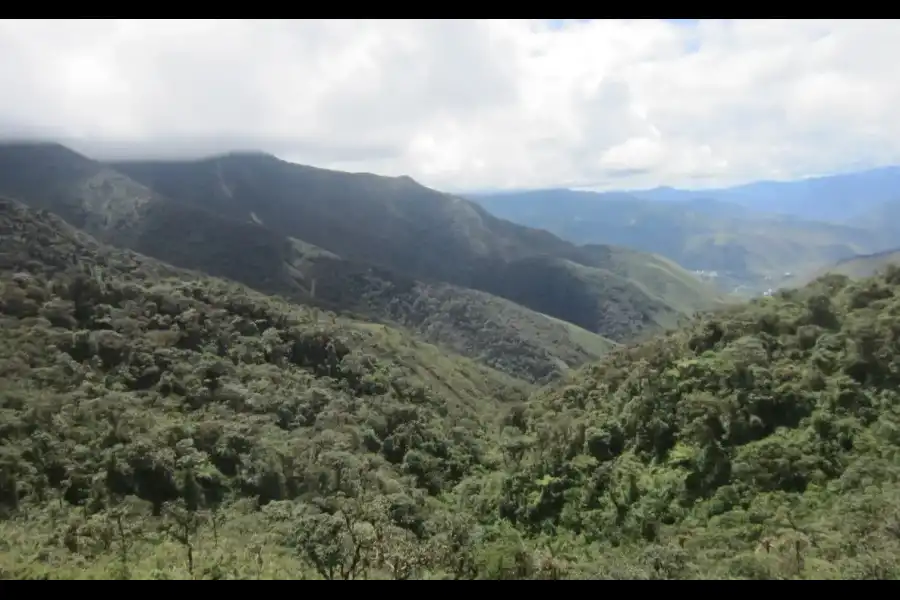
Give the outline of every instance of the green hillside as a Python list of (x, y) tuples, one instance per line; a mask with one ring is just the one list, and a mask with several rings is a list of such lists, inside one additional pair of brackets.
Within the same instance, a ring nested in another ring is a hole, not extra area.
[[(481, 467), (497, 443), (493, 423), (507, 403), (522, 400), (528, 387), (501, 374), (412, 339), (401, 331), (339, 318), (321, 311), (288, 305), (226, 282), (171, 268), (141, 256), (100, 245), (51, 216), (37, 214), (5, 199), (0, 202), (0, 445), (0, 578), (134, 577), (297, 577), (317, 573), (316, 549), (300, 560), (308, 545), (343, 541), (329, 510), (380, 512), (380, 533), (400, 543), (422, 527), (428, 497), (449, 489), (470, 471)], [(262, 519), (278, 520), (295, 513), (303, 540), (286, 523), (271, 540)], [(403, 548), (394, 545), (382, 559), (388, 561)], [(277, 537), (289, 546), (271, 545)], [(254, 506), (268, 506), (264, 516)]]
[[(534, 395), (519, 428), (524, 448), (517, 457), (515, 472), (503, 476), (504, 501), (497, 507), (500, 514), (533, 535), (569, 536), (583, 550), (593, 544), (595, 560), (607, 564), (617, 555), (653, 562), (650, 577), (675, 578), (827, 579), (896, 579), (900, 574), (900, 461), (900, 410), (900, 367), (900, 269), (890, 268), (883, 277), (853, 283), (841, 276), (828, 276), (803, 289), (785, 292), (700, 319), (679, 331), (612, 355), (562, 384)], [(622, 570), (624, 576), (645, 577), (647, 572)], [(602, 554), (609, 545), (617, 548), (612, 556)]]
[[(304, 240), (348, 259), (374, 263), (422, 281), (440, 281), (500, 296), (537, 311), (567, 321), (617, 341), (626, 341), (656, 326), (657, 314), (668, 321), (717, 304), (716, 292), (673, 264), (669, 272), (653, 274), (656, 279), (674, 277), (681, 292), (676, 306), (665, 296), (649, 295), (641, 286), (653, 285), (634, 277), (644, 273), (641, 269), (623, 273), (619, 264), (653, 262), (657, 259), (643, 253), (607, 246), (591, 248), (578, 247), (542, 230), (528, 228), (496, 218), (472, 202), (427, 188), (406, 177), (392, 178), (329, 171), (288, 163), (266, 155), (235, 154), (198, 161), (151, 161), (114, 163), (114, 168), (167, 197), (240, 220), (264, 223), (282, 234)], [(599, 272), (594, 275), (574, 276), (570, 263)]]
[(50, 214), (3, 199), (0, 212), (0, 578), (323, 579), (897, 579), (900, 565), (900, 403), (900, 268), (857, 283), (840, 276), (697, 318), (674, 332), (610, 353), (599, 362), (530, 395), (529, 385), (416, 340), (400, 330), (285, 303), (235, 284), (174, 268), (128, 251), (100, 244)]
[[(35, 207), (50, 210), (106, 242), (131, 249), (178, 266), (238, 281), (261, 291), (374, 321), (407, 327), (427, 342), (438, 344), (520, 377), (539, 382), (598, 357), (615, 343), (588, 330), (572, 335), (573, 327), (496, 296), (431, 279), (422, 282), (396, 269), (384, 268), (362, 259), (346, 259), (331, 251), (262, 225), (260, 218), (242, 220), (213, 205), (205, 207), (167, 197), (114, 170), (57, 145), (43, 144), (0, 145), (0, 191)], [(345, 232), (344, 237), (360, 237), (361, 232)], [(415, 248), (400, 248), (408, 254), (415, 254)], [(611, 321), (609, 331), (619, 331)], [(244, 157), (252, 163), (256, 157)]]

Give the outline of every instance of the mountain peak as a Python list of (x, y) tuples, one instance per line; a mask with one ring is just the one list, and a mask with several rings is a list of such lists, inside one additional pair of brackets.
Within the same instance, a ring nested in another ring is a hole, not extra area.
[[(279, 158), (272, 154), (258, 150), (232, 150), (199, 159), (197, 162), (237, 161), (242, 162), (246, 161), (255, 163), (266, 162), (282, 162)], [(176, 161), (166, 161), (170, 163)]]

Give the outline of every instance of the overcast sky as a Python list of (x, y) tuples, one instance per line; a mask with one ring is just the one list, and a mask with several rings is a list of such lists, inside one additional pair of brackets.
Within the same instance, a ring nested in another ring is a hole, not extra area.
[(666, 22), (649, 20), (573, 22), (527, 21), (97, 21), (0, 21), (0, 133), (8, 137), (49, 136), (99, 158), (118, 156), (206, 155), (236, 149), (265, 151), (291, 161), (344, 170), (410, 175), (426, 185), (446, 190), (586, 186), (625, 188), (661, 186), (701, 187), (764, 179), (790, 178), (900, 162), (900, 22), (891, 20)]

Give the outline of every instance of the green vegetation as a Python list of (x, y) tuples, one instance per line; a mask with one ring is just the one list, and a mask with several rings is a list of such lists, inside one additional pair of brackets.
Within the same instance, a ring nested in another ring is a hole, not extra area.
[(429, 578), (555, 579), (810, 578), (892, 579), (900, 577), (900, 362), (900, 268), (861, 282), (830, 275), (809, 286), (699, 317), (677, 331), (610, 353), (599, 362), (541, 390), (423, 343), (400, 330), (285, 303), (225, 281), (179, 270), (131, 252), (104, 246), (45, 212), (0, 200), (0, 578), (298, 579)]
[[(430, 518), (455, 520), (452, 513), (430, 511), (428, 501), (489, 460), (498, 443), (492, 423), (506, 403), (523, 401), (528, 386), (464, 359), (452, 357), (390, 328), (346, 321), (314, 309), (299, 309), (228, 283), (172, 269), (141, 256), (99, 245), (49, 215), (37, 216), (15, 202), (0, 201), (0, 328), (0, 510), (0, 577), (246, 577), (361, 576), (363, 570), (400, 577), (408, 569), (417, 569), (417, 552), (443, 557), (456, 539), (436, 538), (429, 548), (416, 545)], [(367, 520), (365, 561), (354, 565), (344, 553), (357, 531), (357, 520)], [(344, 518), (355, 520), (346, 532)]]
[(900, 547), (900, 438), (895, 434), (900, 423), (900, 368), (900, 269), (890, 268), (882, 277), (853, 283), (843, 276), (827, 276), (804, 289), (784, 292), (704, 317), (680, 331), (616, 353), (557, 388), (533, 396), (520, 431), (531, 447), (520, 456), (515, 473), (507, 478), (505, 516), (530, 533), (567, 531), (594, 542), (653, 556), (666, 577), (745, 578), (897, 578)]
[[(418, 281), (439, 282), (480, 291), (509, 300), (540, 313), (564, 320), (620, 343), (643, 333), (659, 330), (659, 322), (673, 322), (696, 311), (713, 307), (720, 299), (714, 290), (676, 265), (653, 273), (653, 281), (644, 281), (644, 264), (658, 259), (636, 251), (607, 246), (579, 247), (541, 230), (531, 229), (494, 217), (474, 203), (421, 186), (408, 177), (392, 178), (336, 172), (292, 164), (264, 155), (237, 154), (197, 161), (159, 162), (147, 161), (114, 163), (116, 170), (169, 198), (241, 221), (262, 223), (282, 235), (298, 238), (339, 255), (344, 260), (374, 264)], [(675, 302), (659, 291), (668, 285), (680, 289)]]
[(675, 324), (682, 318), (718, 304), (717, 294), (675, 264), (657, 270), (658, 257), (605, 246), (577, 247), (549, 234), (496, 219), (472, 203), (425, 188), (409, 179), (327, 171), (286, 163), (266, 155), (238, 154), (200, 161), (101, 164), (54, 144), (0, 144), (0, 192), (34, 207), (50, 210), (101, 240), (182, 267), (234, 280), (266, 293), (370, 321), (407, 328), (419, 338), (532, 382), (545, 382), (574, 367), (596, 359), (615, 345)]
[[(170, 264), (241, 282), (255, 289), (344, 314), (355, 314), (367, 320), (408, 328), (420, 338), (531, 381), (546, 381), (573, 367), (595, 359), (615, 344), (611, 340), (549, 317), (491, 294), (433, 280), (419, 281), (397, 269), (384, 268), (362, 260), (347, 260), (304, 239), (288, 236), (261, 225), (261, 218), (232, 218), (224, 208), (212, 204), (204, 208), (189, 201), (170, 199), (114, 170), (55, 144), (0, 145), (0, 192), (35, 207), (49, 210), (107, 243), (137, 251)], [(348, 233), (326, 215), (317, 224), (336, 238), (364, 238), (369, 229)], [(428, 247), (426, 241), (404, 251), (411, 256)], [(342, 179), (353, 175), (337, 173), (334, 185), (340, 189)], [(259, 157), (241, 156), (253, 169)], [(371, 176), (371, 180), (393, 185), (393, 180)], [(262, 156), (262, 167), (277, 160)], [(260, 208), (255, 209), (268, 219), (278, 221)], [(611, 330), (619, 330), (614, 322), (608, 321)], [(255, 207), (255, 197), (247, 205)]]

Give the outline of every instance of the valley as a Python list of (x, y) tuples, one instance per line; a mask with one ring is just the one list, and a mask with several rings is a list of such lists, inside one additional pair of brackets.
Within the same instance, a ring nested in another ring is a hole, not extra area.
[(543, 389), (423, 342), (404, 331), (298, 305), (96, 241), (45, 210), (2, 199), (0, 206), (0, 422), (5, 452), (0, 471), (0, 575), (5, 579), (89, 578), (218, 579), (484, 578), (489, 579), (894, 578), (896, 535), (896, 365), (899, 270), (857, 284), (833, 274), (802, 290), (787, 292), (698, 318), (676, 331), (612, 353)]
[[(316, 170), (262, 155), (237, 154), (200, 161), (100, 163), (52, 143), (0, 146), (0, 579), (889, 579), (897, 577), (897, 412), (900, 274), (889, 253), (846, 260), (803, 286), (739, 303), (664, 256), (680, 239), (657, 230), (655, 252), (626, 249), (612, 222), (607, 230), (615, 244), (577, 243), (496, 217), (474, 203), (399, 179)], [(786, 220), (784, 230), (806, 231), (805, 245), (771, 248), (760, 238), (757, 251), (827, 254), (831, 242), (856, 229)], [(683, 220), (713, 230), (713, 222), (682, 211)]]
[[(753, 297), (812, 278), (839, 262), (897, 247), (898, 235), (895, 214), (900, 208), (900, 202), (888, 200), (894, 192), (882, 180), (894, 171), (879, 171), (797, 182), (775, 183), (722, 190), (658, 190), (602, 193), (567, 190), (552, 190), (472, 196), (474, 200), (494, 214), (528, 226), (541, 226), (573, 243), (588, 244), (602, 242), (661, 255), (690, 270), (725, 293), (740, 297)], [(823, 211), (817, 220), (813, 208), (818, 191), (822, 190)], [(863, 194), (870, 189), (876, 190), (870, 202)], [(833, 206), (833, 212), (823, 206)]]
[(900, 22), (887, 19), (345, 19), (0, 19), (0, 398), (0, 589), (15, 581), (900, 581), (900, 117), (895, 55), (900, 51)]

